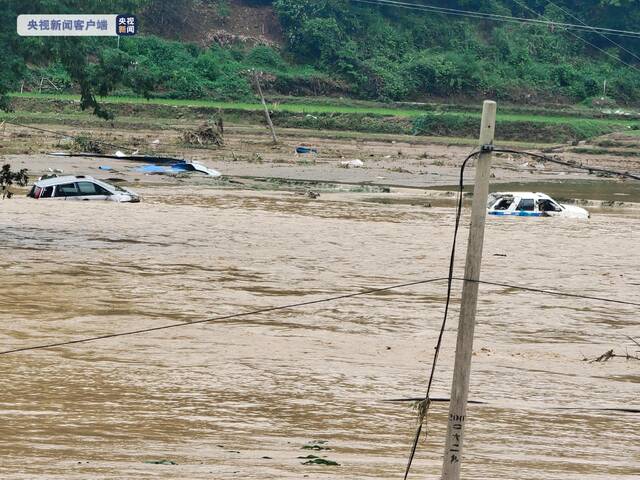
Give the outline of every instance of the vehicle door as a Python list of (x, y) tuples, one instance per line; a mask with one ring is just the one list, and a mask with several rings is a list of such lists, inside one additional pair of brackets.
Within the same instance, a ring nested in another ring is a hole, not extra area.
[(540, 212), (542, 216), (558, 216), (562, 215), (562, 210), (561, 206), (554, 201), (550, 199), (543, 199), (538, 202), (538, 207)]
[(535, 199), (531, 197), (522, 197), (518, 199), (517, 205), (515, 208), (515, 215), (522, 216), (540, 216), (540, 213), (536, 211)]
[(111, 194), (107, 190), (100, 186), (90, 181), (81, 181), (76, 183), (78, 194), (77, 199), (82, 200), (107, 200)]
[(54, 190), (54, 186), (46, 186), (48, 187), (44, 187), (40, 193), (39, 199), (40, 198), (53, 198)]
[(79, 198), (78, 194), (79, 194), (77, 186), (74, 182), (65, 184), (56, 185), (53, 197), (54, 199), (65, 200), (76, 200)]
[(489, 212), (490, 214), (499, 216), (510, 215), (514, 205), (514, 198), (508, 194), (504, 196), (500, 196), (494, 199), (493, 205), (490, 207)]

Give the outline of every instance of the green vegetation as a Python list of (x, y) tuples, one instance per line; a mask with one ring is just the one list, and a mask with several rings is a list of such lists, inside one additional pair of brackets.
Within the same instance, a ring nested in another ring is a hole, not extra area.
[[(608, 102), (637, 105), (640, 101), (640, 76), (634, 66), (638, 60), (626, 51), (638, 51), (640, 39), (615, 37), (623, 49), (592, 33), (579, 33), (588, 43), (584, 43), (561, 28), (484, 21), (339, 0), (242, 0), (246, 5), (271, 5), (280, 20), (285, 42), (281, 47), (231, 42), (223, 47), (214, 44), (207, 48), (148, 35), (122, 39), (118, 49), (114, 38), (93, 38), (16, 37), (14, 17), (20, 13), (118, 11), (134, 11), (142, 20), (142, 31), (177, 35), (189, 28), (184, 19), (190, 13), (208, 9), (223, 23), (232, 16), (235, 3), (224, 0), (135, 0), (81, 1), (73, 0), (30, 1), (8, 0), (0, 4), (1, 25), (0, 44), (6, 64), (0, 75), (0, 91), (17, 90), (23, 82), (33, 86), (46, 79), (43, 88), (79, 91), (84, 108), (92, 108), (97, 115), (109, 116), (95, 101), (95, 94), (105, 95), (115, 91), (122, 95), (184, 99), (249, 100), (254, 96), (249, 80), (251, 70), (261, 70), (267, 91), (290, 95), (341, 95), (382, 101), (439, 98), (473, 99), (485, 96), (524, 103), (557, 102), (590, 104), (595, 97), (601, 97), (606, 79)], [(575, 11), (587, 23), (610, 28), (635, 29), (640, 22), (640, 6), (638, 0), (557, 0), (557, 5), (528, 0), (525, 5), (555, 22), (578, 22), (568, 14)], [(431, 0), (429, 4), (489, 13), (533, 17), (533, 13), (514, 2), (503, 0)]]
[[(596, 34), (581, 32), (587, 44), (562, 29), (513, 23), (491, 22), (340, 0), (97, 0), (8, 0), (0, 3), (0, 46), (5, 66), (0, 73), (0, 109), (17, 108), (24, 119), (29, 111), (55, 112), (70, 121), (78, 105), (102, 118), (112, 118), (114, 111), (131, 121), (142, 111), (163, 119), (175, 115), (177, 106), (206, 117), (219, 107), (231, 121), (260, 121), (260, 109), (251, 82), (256, 71), (268, 96), (279, 101), (272, 106), (275, 126), (379, 133), (476, 137), (480, 113), (463, 106), (486, 96), (501, 100), (498, 139), (552, 142), (583, 139), (622, 129), (640, 129), (640, 121), (601, 113), (592, 106), (640, 105), (640, 81), (636, 58), (625, 50), (638, 51), (639, 39), (616, 36), (617, 47)], [(14, 18), (20, 13), (91, 12), (96, 11), (135, 12), (141, 21), (143, 35), (132, 38), (87, 37), (83, 38), (17, 37)], [(588, 24), (633, 31), (640, 22), (640, 0), (556, 0), (563, 11), (546, 2), (523, 0), (528, 7), (556, 21), (576, 22), (567, 12), (577, 13)], [(253, 41), (233, 40), (201, 45), (173, 40), (189, 32), (195, 17), (207, 18), (198, 28), (242, 30), (238, 7), (259, 5), (274, 11), (283, 37), (267, 44)], [(503, 15), (532, 16), (532, 12), (507, 0), (430, 0), (428, 4)], [(22, 89), (54, 92), (52, 96), (6, 94)], [(579, 105), (558, 114), (558, 104)], [(421, 105), (394, 103), (408, 101), (431, 102)], [(607, 98), (601, 98), (605, 79), (607, 83)]]
[[(429, 97), (468, 97), (489, 96), (502, 99), (530, 102), (543, 100), (581, 102), (602, 94), (604, 79), (610, 84), (608, 95), (618, 102), (627, 103), (640, 101), (640, 80), (637, 71), (621, 62), (632, 63), (638, 60), (595, 34), (582, 34), (592, 47), (559, 28), (481, 21), (405, 10), (395, 7), (376, 7), (337, 0), (273, 0), (286, 33), (289, 51), (301, 62), (311, 58), (315, 67), (336, 72), (348, 81), (354, 93), (361, 97), (393, 100)], [(640, 22), (640, 8), (636, 0), (608, 1), (593, 0), (577, 2), (564, 0), (556, 3), (566, 11), (579, 13), (588, 24), (634, 30)], [(505, 15), (531, 16), (531, 12), (510, 1), (450, 1), (429, 1), (434, 5)], [(555, 21), (577, 22), (564, 11), (544, 2), (524, 1), (529, 7)], [(637, 51), (638, 39), (617, 39), (622, 45)], [(607, 49), (607, 56), (596, 48)]]
[(16, 184), (20, 186), (27, 186), (28, 180), (27, 169), (22, 169), (16, 172), (11, 170), (11, 164), (4, 164), (0, 170), (0, 189), (2, 192), (2, 199), (9, 198), (14, 194), (9, 189), (10, 185)]

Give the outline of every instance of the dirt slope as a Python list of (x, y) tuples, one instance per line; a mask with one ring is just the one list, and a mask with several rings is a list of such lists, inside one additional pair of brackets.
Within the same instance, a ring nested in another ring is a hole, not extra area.
[(198, 3), (186, 10), (181, 21), (172, 22), (170, 27), (154, 28), (152, 33), (166, 38), (188, 42), (193, 42), (205, 47), (215, 43), (222, 45), (227, 45), (231, 43), (240, 43), (250, 45), (262, 44), (273, 45), (281, 45), (283, 41), (282, 31), (278, 18), (271, 5), (256, 5), (245, 0), (226, 0), (222, 2), (210, 3)]

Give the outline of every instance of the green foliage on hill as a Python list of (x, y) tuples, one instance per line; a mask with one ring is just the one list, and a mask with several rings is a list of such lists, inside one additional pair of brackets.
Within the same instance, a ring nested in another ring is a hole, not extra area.
[[(348, 80), (357, 96), (387, 100), (403, 100), (430, 97), (469, 97), (488, 96), (516, 101), (546, 100), (579, 102), (602, 94), (605, 79), (609, 85), (607, 94), (619, 102), (632, 103), (640, 101), (640, 69), (633, 69), (639, 61), (626, 51), (640, 55), (640, 39), (612, 37), (623, 49), (594, 33), (569, 33), (561, 28), (470, 19), (385, 6), (375, 6), (342, 0), (273, 0), (274, 7), (279, 15), (286, 34), (289, 51), (301, 62), (310, 62), (322, 70), (337, 72)], [(636, 0), (596, 1), (557, 0), (553, 3), (529, 0), (523, 3), (548, 18), (559, 22), (578, 23), (570, 14), (574, 12), (592, 25), (635, 30), (640, 23), (640, 5)], [(425, 4), (507, 15), (535, 17), (532, 12), (511, 1), (429, 1)]]
[[(640, 104), (640, 63), (633, 52), (640, 56), (640, 39), (612, 36), (620, 47), (592, 32), (571, 34), (561, 28), (471, 19), (342, 0), (242, 0), (246, 4), (272, 5), (280, 21), (286, 43), (280, 47), (246, 44), (214, 45), (207, 48), (148, 35), (120, 39), (119, 48), (115, 38), (18, 37), (15, 32), (15, 17), (21, 13), (85, 13), (105, 11), (138, 13), (142, 23), (142, 32), (181, 28), (184, 12), (210, 7), (229, 16), (233, 3), (227, 0), (88, 0), (7, 0), (0, 3), (0, 49), (4, 61), (0, 76), (0, 108), (8, 108), (2, 92), (19, 90), (22, 84), (33, 89), (45, 78), (43, 89), (50, 91), (80, 91), (83, 106), (106, 118), (109, 114), (95, 98), (113, 93), (151, 97), (233, 100), (246, 100), (253, 96), (251, 73), (259, 69), (266, 91), (292, 95), (338, 95), (370, 100), (405, 101), (439, 98), (462, 100), (489, 97), (520, 103), (557, 102), (580, 103), (602, 96), (606, 79), (608, 100), (623, 104)], [(633, 31), (640, 23), (640, 0), (538, 0), (521, 0), (523, 4), (555, 21), (577, 23), (569, 14), (573, 12), (589, 24)], [(511, 0), (422, 0), (425, 4), (532, 18), (534, 14)]]

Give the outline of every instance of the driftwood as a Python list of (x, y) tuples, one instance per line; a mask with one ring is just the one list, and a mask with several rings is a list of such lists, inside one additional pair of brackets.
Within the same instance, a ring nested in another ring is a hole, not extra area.
[[(616, 354), (612, 348), (601, 355), (593, 359), (584, 358), (583, 360), (590, 362), (588, 363), (600, 362), (604, 363), (613, 358), (623, 358), (626, 360), (640, 360), (640, 350), (635, 355), (631, 354), (627, 351), (625, 351), (625, 354)], [(628, 337), (629, 339), (639, 347), (640, 347), (640, 342), (639, 342), (631, 337)]]

